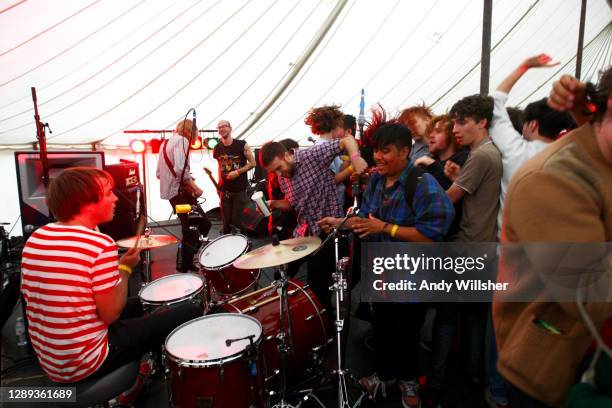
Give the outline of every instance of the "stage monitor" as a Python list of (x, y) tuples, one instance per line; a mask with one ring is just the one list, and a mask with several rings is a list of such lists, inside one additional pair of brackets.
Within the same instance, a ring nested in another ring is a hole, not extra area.
[[(46, 195), (46, 189), (43, 182), (43, 169), (39, 151), (21, 151), (15, 153), (15, 161), (20, 204), (21, 220), (25, 239), (37, 228), (50, 222), (50, 214), (45, 201)], [(47, 157), (49, 165), (49, 181), (53, 180), (61, 171), (67, 168), (80, 166), (93, 167), (100, 169), (104, 169), (104, 153), (91, 151), (52, 151), (47, 153)]]

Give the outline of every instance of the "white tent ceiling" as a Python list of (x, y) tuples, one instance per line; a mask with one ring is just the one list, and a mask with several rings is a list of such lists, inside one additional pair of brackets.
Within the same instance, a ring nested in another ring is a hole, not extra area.
[[(442, 114), (460, 97), (479, 92), (483, 2), (476, 0), (401, 1), (397, 0), (302, 0), (243, 0), (129, 0), (0, 0), (0, 145), (13, 145), (31, 142), (36, 139), (30, 86), (36, 86), (41, 120), (50, 124), (49, 143), (76, 144), (98, 141), (108, 145), (125, 145), (130, 141), (125, 129), (171, 129), (190, 107), (196, 107), (199, 128), (212, 128), (221, 117), (232, 121), (235, 136), (239, 135), (255, 146), (273, 138), (290, 137), (304, 141), (309, 133), (302, 119), (311, 106), (334, 103), (341, 104), (346, 113), (358, 114), (360, 89), (365, 88), (367, 107), (379, 101), (391, 112), (423, 101)], [(521, 105), (546, 95), (552, 79), (564, 72), (574, 72), (581, 0), (493, 0), (490, 89), (526, 57), (545, 51), (562, 63), (558, 68), (529, 72), (511, 94), (510, 104)], [(609, 65), (612, 57), (611, 10), (606, 0), (589, 0), (586, 18), (583, 78), (595, 78), (598, 68)]]

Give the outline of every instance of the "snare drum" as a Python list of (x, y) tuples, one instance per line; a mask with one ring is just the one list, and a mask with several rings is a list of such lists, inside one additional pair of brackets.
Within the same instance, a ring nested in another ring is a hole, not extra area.
[(207, 304), (205, 285), (204, 279), (198, 275), (190, 273), (181, 273), (166, 276), (153, 281), (141, 288), (138, 295), (143, 305), (143, 309), (149, 311), (161, 306), (168, 306), (185, 302), (194, 302), (201, 305), (204, 311)]
[[(190, 321), (176, 328), (167, 338), (165, 344), (165, 363), (169, 377), (170, 398), (174, 407), (189, 408), (193, 407), (230, 408), (265, 407), (264, 389), (263, 382), (264, 375), (261, 371), (256, 352), (261, 340), (263, 326), (254, 318), (246, 315), (230, 314), (215, 314), (201, 317)], [(227, 346), (227, 340), (238, 339), (253, 335), (253, 349), (248, 340), (237, 340)]]
[(238, 258), (249, 250), (250, 244), (246, 236), (239, 234), (229, 234), (220, 236), (201, 249), (197, 255), (197, 259), (204, 273), (214, 290), (221, 296), (231, 296), (243, 292), (253, 286), (259, 278), (260, 273), (259, 270), (248, 270), (235, 268), (232, 264)]
[[(317, 298), (309, 287), (300, 281), (289, 279), (288, 286), (288, 299), (293, 331), (293, 353), (287, 360), (288, 377), (293, 378), (303, 373), (305, 368), (321, 363), (325, 355), (326, 348), (332, 339), (328, 339), (329, 321), (326, 314)], [(278, 346), (279, 322), (279, 295), (277, 291), (277, 287), (274, 283), (269, 286), (229, 301), (222, 306), (225, 311), (240, 313), (252, 316), (261, 322), (263, 329), (263, 341), (262, 348), (268, 381), (277, 373), (280, 366)]]

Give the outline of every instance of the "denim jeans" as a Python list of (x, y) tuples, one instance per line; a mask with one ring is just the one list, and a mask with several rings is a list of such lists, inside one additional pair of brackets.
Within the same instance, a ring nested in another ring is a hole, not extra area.
[(503, 378), (499, 373), (497, 369), (498, 354), (495, 333), (493, 327), (491, 311), (491, 307), (489, 305), (486, 334), (487, 338), (486, 347), (486, 362), (488, 383), (491, 396), (496, 403), (502, 404), (507, 403), (507, 400), (505, 388), (505, 382)]

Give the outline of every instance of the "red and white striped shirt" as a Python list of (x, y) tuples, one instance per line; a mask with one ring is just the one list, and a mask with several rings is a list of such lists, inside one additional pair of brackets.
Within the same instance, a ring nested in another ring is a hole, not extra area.
[(102, 365), (108, 354), (107, 326), (97, 315), (94, 294), (105, 293), (117, 284), (120, 276), (118, 270), (117, 247), (113, 239), (106, 235), (81, 226), (65, 226), (52, 223), (36, 230), (27, 241), (22, 255), (22, 280), (21, 289), (27, 304), (26, 310), (30, 337), (41, 366), (52, 381), (60, 382), (76, 382), (92, 374)]

